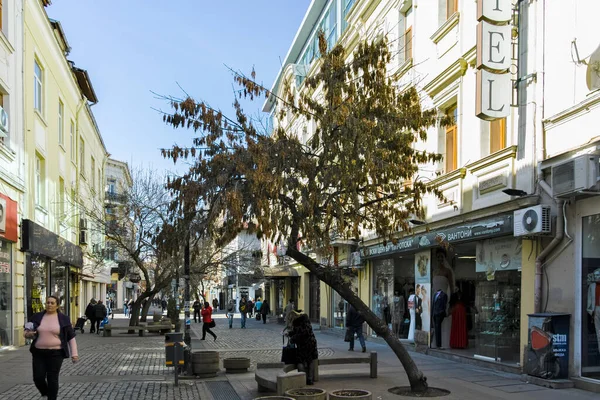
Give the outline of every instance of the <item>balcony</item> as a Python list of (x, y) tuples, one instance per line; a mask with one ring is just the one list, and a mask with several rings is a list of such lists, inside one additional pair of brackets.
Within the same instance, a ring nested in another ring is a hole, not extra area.
[(105, 191), (105, 201), (112, 203), (125, 203), (127, 198), (126, 194), (122, 194), (115, 192), (109, 191)]

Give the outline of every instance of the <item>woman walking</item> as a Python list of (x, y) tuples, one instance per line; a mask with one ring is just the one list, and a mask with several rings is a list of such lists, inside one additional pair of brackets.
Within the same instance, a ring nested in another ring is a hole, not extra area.
[(205, 340), (206, 334), (207, 333), (214, 337), (215, 342), (217, 339), (217, 335), (209, 329), (216, 325), (212, 319), (212, 309), (209, 303), (205, 301), (203, 310), (201, 311), (203, 324), (202, 329), (202, 339), (200, 340)]
[(233, 299), (231, 299), (227, 307), (227, 316), (229, 324), (229, 329), (232, 329), (234, 316), (235, 308), (235, 300)]
[(73, 363), (79, 362), (75, 333), (69, 318), (58, 310), (58, 298), (54, 296), (48, 296), (46, 300), (46, 311), (34, 314), (25, 326), (24, 338), (33, 339), (30, 349), (32, 354), (33, 380), (42, 397), (51, 400), (56, 400), (58, 395), (60, 370), (64, 359), (70, 357)]
[(306, 372), (306, 385), (313, 385), (315, 365), (314, 360), (318, 360), (318, 353), (317, 342), (309, 319), (307, 315), (303, 313), (299, 313), (291, 309), (287, 316), (287, 321), (290, 328), (285, 334), (289, 337), (289, 342), (296, 345), (298, 357), (297, 364), (298, 372)]

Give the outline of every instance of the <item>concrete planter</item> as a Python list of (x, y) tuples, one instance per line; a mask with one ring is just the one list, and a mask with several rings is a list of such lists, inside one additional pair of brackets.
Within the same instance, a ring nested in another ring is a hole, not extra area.
[(290, 397), (296, 400), (327, 400), (327, 394), (326, 390), (318, 388), (300, 388), (296, 389), (291, 389), (285, 392), (285, 395)]
[(360, 389), (339, 389), (333, 391), (329, 393), (329, 400), (372, 400), (372, 393), (368, 391)]
[(154, 312), (153, 317), (153, 322), (160, 322), (162, 318), (162, 313), (158, 312)]
[(259, 397), (252, 399), (255, 400), (294, 400), (293, 398), (284, 396), (262, 396), (264, 397)]
[(215, 351), (200, 351), (198, 352), (192, 352), (191, 358), (192, 360), (192, 372), (196, 375), (202, 377), (212, 377), (216, 376), (220, 369), (219, 366), (219, 353)]
[(223, 367), (226, 369), (227, 373), (241, 373), (246, 372), (250, 366), (250, 359), (243, 357), (239, 357), (237, 358), (227, 358), (223, 360)]

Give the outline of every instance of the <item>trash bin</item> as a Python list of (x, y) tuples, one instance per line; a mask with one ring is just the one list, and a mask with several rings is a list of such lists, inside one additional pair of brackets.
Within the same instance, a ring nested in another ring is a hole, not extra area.
[(538, 313), (536, 314), (528, 314), (529, 319), (528, 330), (528, 344), (526, 350), (524, 372), (529, 375), (540, 377), (546, 379), (568, 379), (569, 365), (569, 336), (570, 314), (552, 313)]
[(167, 366), (184, 365), (184, 350), (183, 333), (169, 333), (165, 335), (165, 357)]

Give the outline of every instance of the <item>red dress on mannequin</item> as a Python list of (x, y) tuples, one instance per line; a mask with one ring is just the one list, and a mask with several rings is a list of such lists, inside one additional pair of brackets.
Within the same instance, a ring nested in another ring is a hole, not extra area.
[(467, 348), (468, 344), (467, 326), (466, 313), (466, 307), (462, 301), (458, 301), (454, 306), (452, 312), (452, 322), (450, 338), (450, 347), (453, 348), (460, 349)]

